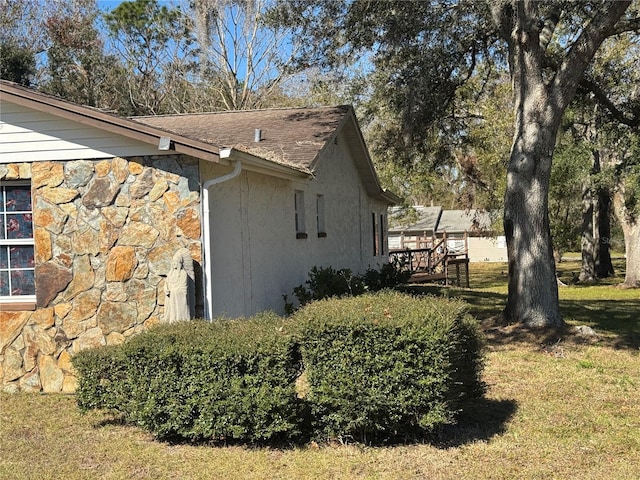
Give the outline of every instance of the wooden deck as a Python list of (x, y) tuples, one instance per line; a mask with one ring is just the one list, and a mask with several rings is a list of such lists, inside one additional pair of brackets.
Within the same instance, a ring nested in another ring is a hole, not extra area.
[(464, 251), (452, 252), (447, 246), (446, 234), (442, 239), (434, 239), (428, 248), (395, 250), (389, 252), (390, 262), (395, 263), (411, 273), (410, 283), (441, 283), (445, 285), (452, 285), (469, 288), (469, 260), (466, 240)]

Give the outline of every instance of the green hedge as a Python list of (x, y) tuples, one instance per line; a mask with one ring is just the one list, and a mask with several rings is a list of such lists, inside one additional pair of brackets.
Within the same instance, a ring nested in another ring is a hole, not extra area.
[(286, 331), (286, 321), (274, 315), (262, 315), (247, 320), (195, 321), (155, 327), (119, 346), (83, 351), (72, 358), (79, 378), (77, 401), (81, 410), (106, 409), (120, 413), (129, 421), (155, 434), (158, 438), (165, 439), (176, 437), (191, 440), (209, 440), (255, 442), (271, 440), (288, 441), (295, 440), (300, 433), (302, 405), (295, 392), (295, 382), (302, 368), (297, 345)]
[(464, 302), (432, 297), (413, 297), (395, 292), (388, 292), (312, 302), (287, 320), (270, 313), (243, 320), (193, 321), (155, 327), (119, 345), (80, 352), (72, 359), (78, 375), (77, 401), (81, 410), (102, 409), (118, 412), (128, 422), (148, 430), (161, 439), (177, 438), (196, 441), (295, 442), (312, 435), (323, 438), (352, 438), (365, 442), (413, 437), (453, 421), (466, 401), (481, 396), (482, 344), (476, 323), (465, 312)]
[(351, 437), (363, 441), (381, 440), (422, 434), (447, 423), (452, 423), (465, 401), (482, 396), (485, 388), (480, 378), (483, 363), (481, 338), (476, 323), (467, 315), (462, 301), (431, 297), (412, 298), (394, 291), (350, 298), (324, 300), (312, 303), (299, 311), (294, 318), (300, 323), (302, 350), (309, 390), (305, 400), (309, 403), (315, 430), (329, 437)]

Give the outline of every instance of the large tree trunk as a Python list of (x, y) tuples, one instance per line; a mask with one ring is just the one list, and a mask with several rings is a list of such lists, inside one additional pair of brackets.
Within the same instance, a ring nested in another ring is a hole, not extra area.
[(632, 214), (625, 206), (624, 189), (620, 188), (614, 195), (613, 203), (616, 215), (622, 227), (625, 243), (626, 268), (625, 279), (623, 286), (630, 288), (636, 288), (640, 287), (640, 218)]
[(536, 23), (537, 9), (535, 2), (516, 3), (517, 19), (511, 30), (509, 39), (510, 67), (514, 89), (514, 102), (516, 115), (514, 140), (507, 169), (507, 184), (505, 196), (504, 221), (509, 267), (508, 296), (507, 304), (503, 313), (506, 321), (523, 324), (530, 327), (551, 327), (564, 325), (560, 312), (555, 262), (552, 245), (548, 212), (548, 194), (553, 152), (561, 117), (566, 106), (557, 102), (542, 77), (541, 52), (539, 45), (539, 31)]
[(548, 212), (548, 191), (551, 166), (551, 155), (554, 145), (557, 126), (542, 125), (538, 122), (527, 121), (520, 124), (509, 161), (505, 199), (504, 222), (509, 264), (508, 300), (504, 313), (505, 319), (510, 322), (519, 322), (531, 327), (563, 326), (563, 321), (560, 313), (555, 263), (551, 239)]
[(614, 270), (610, 253), (611, 239), (611, 224), (610, 220), (611, 210), (611, 197), (608, 190), (601, 188), (598, 191), (597, 212), (596, 223), (597, 221), (598, 241), (595, 262), (595, 271), (597, 278), (604, 278), (614, 275)]
[(593, 196), (592, 187), (588, 179), (583, 186), (582, 199), (582, 208), (583, 212), (581, 242), (581, 256), (582, 260), (581, 269), (578, 279), (580, 283), (590, 283), (596, 281), (596, 260), (598, 239), (597, 236), (598, 231), (595, 226), (597, 204)]
[[(604, 278), (614, 274), (610, 253), (610, 239), (611, 235), (610, 218), (610, 205), (611, 201), (609, 193), (606, 189), (594, 186), (592, 181), (587, 181), (583, 188), (583, 214), (581, 243), (582, 261), (581, 271), (579, 275), (579, 281), (587, 283), (592, 282), (599, 278)], [(601, 170), (600, 154), (599, 150), (593, 150), (593, 164), (591, 170), (591, 176), (599, 174)], [(591, 140), (596, 141), (595, 137)]]

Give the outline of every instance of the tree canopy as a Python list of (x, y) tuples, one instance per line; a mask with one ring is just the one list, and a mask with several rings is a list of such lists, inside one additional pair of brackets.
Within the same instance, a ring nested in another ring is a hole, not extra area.
[(408, 162), (434, 162), (438, 165), (439, 146), (458, 142), (459, 134), (467, 134), (473, 126), (474, 112), (459, 93), (483, 68), (487, 81), (493, 73), (508, 70), (513, 92), (513, 137), (506, 167), (506, 186), (504, 200), (504, 223), (509, 259), (509, 295), (504, 314), (507, 321), (523, 323), (530, 326), (558, 326), (563, 324), (559, 305), (550, 228), (548, 199), (553, 154), (563, 115), (579, 89), (587, 91), (613, 114), (624, 118), (624, 111), (606, 88), (605, 79), (592, 74), (589, 66), (604, 41), (628, 32), (639, 33), (638, 2), (624, 1), (547, 2), (502, 0), (481, 2), (466, 0), (452, 0), (435, 2), (306, 0), (281, 0), (272, 17), (298, 28), (298, 32), (310, 41), (299, 60), (304, 63), (317, 62), (326, 66), (353, 62), (366, 51), (373, 67), (372, 86), (375, 110), (394, 120), (385, 125), (382, 137), (386, 150)]

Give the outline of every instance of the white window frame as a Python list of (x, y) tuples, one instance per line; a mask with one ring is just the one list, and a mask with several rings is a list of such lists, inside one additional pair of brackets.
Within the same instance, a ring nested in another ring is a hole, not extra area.
[[(30, 246), (35, 249), (33, 217), (33, 200), (31, 201), (31, 211), (7, 212), (4, 206), (6, 199), (6, 187), (25, 186), (31, 187), (30, 181), (0, 181), (0, 201), (3, 205), (0, 215), (4, 218), (1, 223), (2, 227), (6, 229), (8, 224), (6, 220), (7, 216), (16, 213), (30, 213), (32, 216), (32, 238), (6, 239), (6, 231), (0, 237), (0, 248), (5, 249), (12, 246)], [(28, 295), (11, 295), (11, 286), (9, 290), (9, 295), (0, 295), (0, 303), (29, 303), (37, 301), (35, 293)], [(7, 267), (0, 269), (0, 271), (9, 273), (8, 278), (11, 283), (11, 272), (21, 270), (30, 270), (34, 272), (34, 280), (35, 278), (35, 264), (33, 268), (11, 268), (9, 251), (7, 251)]]

